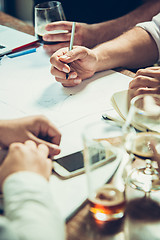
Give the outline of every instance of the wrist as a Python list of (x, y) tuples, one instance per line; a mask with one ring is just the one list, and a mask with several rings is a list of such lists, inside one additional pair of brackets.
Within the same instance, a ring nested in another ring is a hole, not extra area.
[(107, 48), (108, 43), (106, 44), (102, 44), (93, 49), (94, 54), (96, 55), (97, 63), (95, 67), (96, 71), (97, 72), (111, 69), (117, 67), (114, 63), (114, 60), (112, 54), (112, 50), (111, 52), (108, 46)]

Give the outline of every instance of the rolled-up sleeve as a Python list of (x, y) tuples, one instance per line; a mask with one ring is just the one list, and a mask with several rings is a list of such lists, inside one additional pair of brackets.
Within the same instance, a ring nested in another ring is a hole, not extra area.
[(158, 63), (160, 60), (160, 13), (158, 14), (157, 15), (153, 17), (152, 21), (145, 22), (137, 24), (136, 26), (140, 27), (147, 31), (152, 36), (155, 41), (156, 42), (159, 54), (159, 56)]
[(55, 240), (65, 240), (64, 222), (60, 215), (53, 198), (50, 192), (49, 183), (41, 176), (35, 173), (27, 172), (20, 172), (11, 175), (6, 179), (3, 186), (4, 200), (4, 206), (5, 214), (14, 232), (18, 239), (29, 240)]

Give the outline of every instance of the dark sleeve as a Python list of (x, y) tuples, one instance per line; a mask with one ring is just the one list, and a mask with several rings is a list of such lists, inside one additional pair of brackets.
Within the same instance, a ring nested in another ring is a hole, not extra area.
[[(124, 15), (138, 7), (143, 3), (143, 0), (101, 0), (94, 2), (96, 1), (90, 0), (60, 0), (61, 3), (67, 20), (70, 21), (82, 22), (91, 24), (94, 23), (102, 22), (113, 19), (117, 18)], [(43, 0), (33, 0), (34, 4), (34, 6), (39, 3), (46, 2)]]

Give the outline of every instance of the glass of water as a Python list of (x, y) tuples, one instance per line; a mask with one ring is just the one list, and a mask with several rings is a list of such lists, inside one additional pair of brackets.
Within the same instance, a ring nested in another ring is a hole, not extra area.
[(83, 132), (84, 154), (84, 164), (86, 173), (88, 188), (88, 198), (90, 205), (90, 212), (93, 218), (97, 222), (106, 222), (119, 219), (124, 216), (125, 201), (124, 188), (123, 180), (122, 182), (119, 178), (118, 182), (114, 181), (110, 184), (109, 181), (122, 159), (123, 138), (122, 129), (113, 122), (109, 121), (104, 122), (98, 122), (91, 124), (85, 128)]

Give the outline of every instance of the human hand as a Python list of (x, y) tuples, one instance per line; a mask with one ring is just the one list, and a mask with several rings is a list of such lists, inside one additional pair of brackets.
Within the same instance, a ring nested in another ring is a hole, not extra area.
[(10, 144), (14, 142), (20, 142), (24, 143), (27, 140), (31, 140), (36, 141), (34, 142), (38, 144), (43, 143), (49, 148), (49, 152), (50, 156), (56, 155), (60, 153), (60, 149), (58, 145), (60, 144), (61, 135), (57, 128), (45, 117), (43, 116), (33, 116), (29, 117), (26, 117), (18, 119), (10, 120), (1, 120), (0, 123), (0, 133), (1, 131), (0, 140), (0, 146), (3, 148), (9, 147)]
[[(97, 61), (96, 55), (93, 52), (93, 51), (84, 47), (78, 46), (74, 46), (72, 51), (68, 51), (68, 48), (64, 48), (59, 50), (55, 53), (54, 53), (50, 59), (51, 64), (52, 64), (51, 68), (51, 72), (55, 77), (56, 81), (60, 82), (63, 86), (75, 86), (79, 84), (85, 79), (91, 77), (95, 72)], [(68, 79), (66, 79), (66, 73), (70, 73)]]
[(160, 67), (149, 67), (147, 68), (138, 70), (133, 80), (130, 82), (129, 87), (129, 98), (130, 100), (134, 97), (141, 94), (160, 94)]
[[(43, 36), (43, 40), (45, 41), (49, 41), (55, 43), (52, 45), (44, 45), (43, 47), (48, 54), (50, 55), (52, 54), (61, 48), (68, 47), (69, 47), (71, 35), (72, 27), (72, 22), (66, 21), (56, 21), (58, 22), (54, 22), (47, 24), (45, 28), (48, 32), (48, 34), (46, 34)], [(97, 40), (97, 38), (94, 29), (94, 25), (90, 25), (85, 23), (80, 23), (76, 22), (75, 32), (74, 39), (74, 45), (85, 46), (90, 48), (94, 46)], [(49, 33), (49, 31), (53, 31), (55, 30), (64, 30), (69, 32), (67, 33), (53, 34)]]
[(4, 161), (0, 167), (0, 189), (2, 189), (2, 186), (5, 179), (10, 175), (17, 172), (22, 171), (27, 171), (34, 172), (41, 175), (42, 176), (48, 180), (51, 173), (52, 166), (51, 161), (48, 157), (49, 151), (48, 147), (44, 144), (42, 144), (36, 145), (36, 143), (30, 140), (29, 140), (24, 143), (25, 144), (19, 143), (13, 143), (10, 145), (8, 154)]

